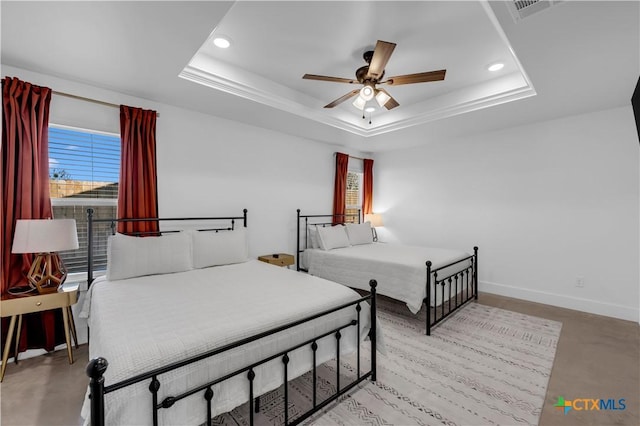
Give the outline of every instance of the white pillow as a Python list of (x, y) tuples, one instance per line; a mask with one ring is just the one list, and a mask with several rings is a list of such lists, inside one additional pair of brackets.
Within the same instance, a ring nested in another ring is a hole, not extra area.
[(350, 245), (348, 237), (345, 230), (345, 227), (341, 225), (326, 227), (317, 227), (319, 247), (324, 250), (329, 250), (337, 248), (346, 247)]
[(373, 235), (370, 222), (366, 222), (361, 224), (346, 224), (346, 230), (350, 244), (352, 245), (356, 245), (373, 243)]
[(319, 248), (318, 234), (317, 227), (316, 225), (310, 225), (308, 228), (309, 233), (308, 248), (312, 248), (315, 249)]
[(200, 268), (245, 262), (249, 260), (249, 252), (247, 235), (245, 227), (241, 227), (232, 231), (222, 231), (218, 232), (208, 231), (193, 231), (193, 260), (194, 268)]
[(109, 237), (108, 242), (107, 258), (108, 262), (106, 276), (108, 280), (118, 280), (140, 276), (178, 272), (192, 269), (191, 238), (189, 234), (184, 232), (179, 232), (159, 236), (139, 237), (117, 234)]

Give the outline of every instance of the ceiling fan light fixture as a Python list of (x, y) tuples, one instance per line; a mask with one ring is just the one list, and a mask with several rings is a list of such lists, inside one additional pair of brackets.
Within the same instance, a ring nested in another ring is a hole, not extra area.
[(359, 96), (365, 101), (367, 101), (372, 100), (375, 94), (375, 91), (373, 87), (367, 84), (360, 90), (360, 94)]
[(494, 63), (488, 66), (488, 70), (493, 72), (501, 70), (504, 67), (504, 63), (496, 62), (498, 63)]
[(352, 104), (357, 108), (360, 110), (363, 110), (366, 104), (366, 100), (365, 100), (359, 95), (354, 101)]
[(221, 36), (216, 36), (213, 40), (213, 44), (217, 47), (224, 49), (230, 47), (231, 43), (230, 39), (228, 37), (220, 35)]
[(382, 107), (388, 102), (391, 98), (388, 94), (380, 90), (376, 95), (376, 100), (379, 106)]
[(370, 107), (365, 108), (365, 112), (369, 112), (370, 113), (375, 111), (376, 109), (376, 108), (372, 106), (368, 106)]
[(370, 106), (377, 107), (371, 100), (375, 97), (379, 107), (383, 107), (390, 111), (400, 105), (386, 90), (376, 88), (377, 84), (388, 84), (392, 86), (419, 83), (441, 81), (445, 79), (446, 69), (395, 76), (383, 80), (387, 63), (396, 46), (394, 43), (378, 40), (375, 49), (364, 53), (363, 58), (368, 65), (359, 67), (355, 73), (356, 79), (310, 74), (304, 74), (302, 79), (354, 84), (359, 83), (363, 85), (360, 89), (354, 89), (324, 106), (324, 108), (332, 108), (356, 96), (353, 105), (364, 113), (367, 102)]

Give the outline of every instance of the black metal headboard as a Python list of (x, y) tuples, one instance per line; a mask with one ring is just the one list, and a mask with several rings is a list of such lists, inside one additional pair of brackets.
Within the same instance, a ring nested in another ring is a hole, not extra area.
[[(343, 218), (339, 223), (349, 222), (347, 218), (353, 218), (352, 223), (361, 223), (361, 210), (357, 209), (357, 213), (349, 214), (335, 214), (313, 215), (301, 215), (301, 210), (297, 208), (297, 237), (296, 268), (299, 271), (307, 271), (300, 267), (300, 256), (308, 247), (308, 235), (309, 226), (322, 226), (322, 227), (335, 225), (335, 218)], [(304, 234), (301, 236), (301, 221), (304, 221)]]
[[(243, 216), (215, 217), (192, 217), (170, 218), (123, 218), (119, 219), (111, 218), (93, 218), (94, 212), (93, 208), (87, 208), (87, 278), (89, 286), (94, 280), (93, 272), (94, 254), (94, 228), (101, 225), (103, 230), (112, 235), (116, 234), (116, 223), (139, 222), (163, 222), (168, 223), (173, 222), (182, 223), (188, 221), (195, 225), (191, 228), (200, 231), (230, 231), (234, 229), (236, 221), (242, 220), (243, 227), (247, 227), (247, 209), (243, 209)], [(178, 232), (184, 229), (168, 229), (166, 230), (130, 233), (127, 235), (140, 236), (159, 235)], [(106, 254), (106, 241), (104, 248)]]

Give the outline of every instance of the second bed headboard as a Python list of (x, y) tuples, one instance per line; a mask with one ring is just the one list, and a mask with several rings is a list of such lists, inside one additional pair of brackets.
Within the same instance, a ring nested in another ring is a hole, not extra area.
[(300, 256), (309, 246), (309, 226), (332, 226), (338, 224), (343, 224), (348, 222), (355, 223), (361, 223), (361, 210), (357, 209), (357, 213), (349, 214), (335, 214), (313, 215), (302, 215), (300, 209), (297, 209), (297, 232), (296, 237), (297, 241), (296, 245), (297, 249), (296, 254), (296, 269), (299, 271), (307, 271), (300, 267)]

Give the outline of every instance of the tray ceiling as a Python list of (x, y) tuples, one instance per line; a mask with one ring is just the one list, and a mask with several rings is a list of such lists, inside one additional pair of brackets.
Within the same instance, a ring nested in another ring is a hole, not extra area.
[[(510, 45), (487, 1), (416, 2), (248, 2), (235, 2), (179, 75), (185, 79), (362, 136), (372, 136), (536, 95), (532, 84)], [(382, 85), (401, 105), (393, 110), (379, 109), (365, 114), (347, 101), (330, 110), (323, 106), (362, 85), (306, 80), (301, 79), (305, 73), (354, 78), (356, 69), (366, 64), (362, 57), (363, 52), (373, 49), (378, 39), (398, 44), (386, 67), (386, 77), (443, 69), (448, 70), (444, 81), (395, 86)], [(232, 40), (229, 49), (220, 49), (213, 44), (213, 38), (222, 34)], [(499, 61), (505, 65), (499, 72), (488, 71), (488, 65)]]

